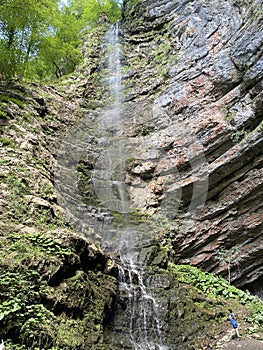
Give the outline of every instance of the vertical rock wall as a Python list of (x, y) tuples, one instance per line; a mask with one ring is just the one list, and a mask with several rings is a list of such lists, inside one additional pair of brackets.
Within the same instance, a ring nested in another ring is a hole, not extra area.
[[(167, 209), (177, 227), (168, 236), (172, 240), (173, 260), (177, 263), (189, 263), (209, 271), (227, 276), (227, 264), (218, 260), (218, 250), (233, 251), (230, 257), (231, 263), (231, 280), (236, 285), (262, 294), (262, 234), (262, 123), (263, 27), (262, 1), (170, 1), (126, 0), (124, 4), (123, 22), (124, 40), (126, 51), (126, 113), (127, 121), (126, 134), (135, 145), (140, 144), (144, 152), (135, 149), (127, 180), (133, 202), (144, 211), (157, 214)], [(201, 207), (193, 221), (190, 208), (193, 203)], [(172, 181), (180, 185), (172, 187), (164, 175), (166, 171), (174, 176)], [(159, 151), (156, 157), (149, 154), (149, 148)], [(199, 158), (199, 166), (193, 161)], [(193, 201), (194, 196), (203, 199)]]

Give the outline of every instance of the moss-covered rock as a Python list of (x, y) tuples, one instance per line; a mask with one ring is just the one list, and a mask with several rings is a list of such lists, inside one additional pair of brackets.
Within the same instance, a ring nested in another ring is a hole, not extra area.
[[(82, 238), (62, 230), (57, 239), (58, 232), (22, 234), (13, 234), (1, 236), (1, 256), (0, 265), (1, 279), (0, 302), (1, 338), (10, 340), (14, 346), (25, 346), (27, 350), (39, 347), (43, 349), (49, 349), (53, 347), (60, 349), (81, 349), (92, 348), (97, 344), (103, 344), (103, 331), (105, 320), (109, 317), (116, 294), (117, 282), (113, 272), (107, 268), (107, 262), (109, 258), (94, 246)], [(7, 345), (7, 350), (13, 347)]]
[[(158, 340), (162, 339), (163, 345), (171, 349), (178, 349), (183, 350), (188, 349), (197, 350), (210, 348), (215, 350), (223, 337), (229, 333), (231, 338), (232, 325), (228, 320), (228, 308), (234, 309), (238, 316), (238, 321), (241, 335), (245, 338), (254, 334), (263, 337), (263, 323), (259, 319), (263, 304), (261, 300), (232, 286), (224, 279), (187, 265), (174, 265), (170, 263), (166, 269), (147, 268), (141, 277), (144, 281), (144, 287), (147, 292), (149, 303), (145, 304), (146, 314), (137, 314), (138, 310), (134, 309), (130, 314), (129, 310), (139, 301), (131, 302), (122, 288), (116, 302), (115, 313), (105, 331), (105, 340), (110, 350), (127, 349), (133, 349), (128, 339), (136, 338), (136, 327), (131, 331), (131, 326), (139, 322), (138, 319), (145, 317), (150, 320), (147, 308), (153, 298), (158, 306), (157, 315), (160, 329), (163, 331), (158, 336)], [(132, 292), (132, 285), (127, 281), (128, 285), (127, 290), (134, 296), (137, 292)], [(156, 334), (152, 335), (151, 340), (156, 339)], [(147, 332), (151, 333), (150, 327)], [(141, 332), (145, 331), (142, 327)]]
[[(172, 265), (168, 260), (196, 259), (195, 250), (203, 257), (198, 238), (207, 234), (208, 240), (218, 237), (218, 230), (229, 219), (234, 233), (239, 221), (233, 203), (214, 209), (214, 200), (203, 224), (194, 237), (191, 227), (177, 235), (178, 224), (169, 219), (151, 220), (139, 210), (124, 216), (118, 213), (111, 213), (114, 229), (148, 226), (146, 232), (151, 231), (151, 239), (145, 244), (141, 240), (140, 259), (140, 275), (122, 266), (118, 270), (115, 262), (105, 253), (88, 240), (72, 231), (62, 217), (53, 186), (53, 177), (57, 153), (66, 132), (84, 115), (94, 119), (93, 131), (103, 103), (108, 97), (101, 80), (105, 62), (101, 57), (101, 40), (108, 24), (88, 34), (84, 43), (85, 63), (74, 73), (54, 85), (30, 84), (26, 87), (15, 83), (0, 85), (1, 200), (0, 277), (0, 338), (4, 338), (7, 350), (46, 349), (75, 349), (110, 350), (131, 349), (131, 305), (138, 303), (143, 290), (150, 294), (149, 300), (158, 305), (158, 320), (164, 345), (177, 350), (215, 348), (219, 340), (230, 326), (226, 319), (228, 307), (238, 311), (241, 334), (245, 337), (254, 331), (262, 338), (262, 301), (229, 285), (225, 280), (186, 265)], [(216, 15), (217, 7), (198, 5), (198, 14), (194, 1), (161, 3), (160, 9), (157, 2), (130, 0), (124, 4), (124, 45), (126, 52), (124, 73), (127, 93), (124, 122), (127, 136), (133, 138), (132, 146), (136, 147), (140, 142), (163, 149), (163, 155), (178, 151), (178, 140), (182, 139), (181, 134), (176, 138), (176, 120), (200, 122), (200, 138), (209, 144), (206, 150), (212, 163), (232, 145), (231, 139), (225, 136), (225, 118), (216, 120), (204, 114), (202, 122), (198, 118), (208, 106), (209, 97), (214, 101), (218, 99), (221, 86), (224, 99), (228, 89), (239, 83), (240, 73), (234, 74), (227, 81), (219, 73), (215, 84), (200, 75), (202, 59), (210, 63), (206, 75), (213, 78), (214, 56), (219, 48), (218, 36), (210, 33), (210, 22)], [(163, 186), (156, 178), (165, 171), (143, 158), (138, 164), (134, 154), (127, 164), (127, 174), (140, 178), (134, 189), (146, 188), (157, 197), (148, 197), (147, 205), (156, 210), (163, 198)], [(237, 110), (242, 111), (248, 103), (256, 117), (248, 129), (262, 131), (262, 125), (256, 127), (262, 107), (260, 96), (260, 83), (250, 91), (245, 89), (258, 79), (252, 77), (253, 70), (244, 78), (245, 84), (240, 87), (249, 94), (231, 97), (226, 102), (228, 112), (223, 113), (219, 105), (220, 116), (234, 110), (230, 123), (239, 123)], [(93, 214), (103, 223), (98, 201), (90, 185), (91, 173), (97, 158), (98, 144), (96, 140), (91, 144), (96, 155), (91, 159), (81, 158), (77, 167), (79, 193), (83, 204), (98, 206)], [(205, 56), (199, 48), (206, 45), (201, 39), (195, 46), (195, 31), (204, 20), (208, 42), (213, 48)], [(116, 277), (122, 271), (128, 275), (138, 298), (133, 298)], [(171, 114), (153, 113), (151, 101), (164, 92), (159, 101)], [(242, 60), (243, 44), (234, 51), (235, 64), (242, 70), (246, 65)], [(249, 195), (244, 193), (245, 207), (240, 200), (237, 208), (244, 217), (249, 210), (253, 215), (253, 208), (246, 208)], [(225, 220), (214, 221), (217, 229), (209, 222), (225, 211), (228, 215)], [(189, 164), (183, 160), (178, 169), (188, 176)], [(246, 167), (243, 172), (232, 175), (241, 181), (249, 172)], [(95, 240), (97, 232), (89, 227), (84, 233)], [(251, 191), (250, 201), (260, 203), (254, 187)], [(137, 308), (134, 312), (135, 325), (142, 316)], [(230, 183), (222, 183), (215, 190), (216, 195)], [(259, 246), (251, 244), (256, 256), (260, 253)], [(64, 196), (75, 184), (67, 183)], [(162, 243), (162, 247), (152, 238), (157, 234)], [(214, 173), (212, 179), (215, 185), (219, 174)], [(230, 61), (220, 60), (227, 69)], [(213, 127), (220, 125), (212, 139)], [(129, 186), (135, 180), (130, 177), (126, 179)], [(244, 138), (243, 132), (239, 132), (237, 141)], [(172, 127), (160, 137), (162, 129)], [(244, 125), (251, 124), (244, 115)], [(83, 206), (85, 216), (90, 208)], [(221, 8), (229, 8), (224, 0)], [(232, 107), (236, 98), (243, 98)], [(220, 65), (214, 65), (221, 74)], [(236, 235), (222, 236), (231, 239)], [(172, 17), (175, 12), (181, 18)], [(234, 73), (232, 65), (228, 73)], [(256, 155), (256, 147), (250, 151)], [(188, 248), (197, 242), (193, 250)], [(254, 226), (248, 221), (247, 228)], [(214, 250), (212, 243), (207, 249)], [(208, 227), (213, 229), (210, 237)], [(70, 172), (66, 163), (65, 172)], [(214, 108), (209, 112), (213, 117)], [(230, 15), (230, 23), (235, 27)], [(181, 96), (182, 90), (188, 94)], [(72, 203), (76, 199), (69, 196)], [(247, 242), (246, 231), (243, 238)], [(135, 328), (136, 335), (141, 331)]]

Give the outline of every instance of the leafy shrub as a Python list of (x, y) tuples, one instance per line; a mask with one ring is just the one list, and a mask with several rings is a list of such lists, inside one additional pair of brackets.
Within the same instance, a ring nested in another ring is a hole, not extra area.
[(194, 287), (198, 293), (206, 294), (210, 298), (216, 299), (221, 297), (222, 298), (245, 305), (251, 311), (251, 315), (244, 320), (258, 327), (263, 332), (263, 304), (262, 300), (257, 297), (252, 295), (247, 291), (245, 292), (231, 285), (223, 278), (207, 272), (202, 271), (195, 267), (188, 265), (175, 265), (169, 262), (168, 267), (172, 272), (176, 274), (179, 282), (183, 283), (188, 284)]
[(222, 296), (226, 298), (237, 299), (244, 304), (249, 301), (253, 301), (254, 297), (247, 293), (235, 287), (230, 285), (225, 279), (220, 276), (217, 276), (213, 274), (199, 270), (199, 269), (189, 265), (177, 265), (169, 264), (169, 267), (177, 273), (179, 282), (190, 284), (196, 287), (196, 289), (202, 293), (208, 294), (209, 296), (214, 297)]
[(40, 252), (44, 252), (45, 256), (52, 255), (62, 258), (71, 253), (70, 249), (63, 247), (58, 241), (51, 237), (49, 237), (40, 233), (35, 233), (31, 234), (12, 234), (7, 237), (13, 242), (9, 249), (11, 251), (16, 251), (19, 245), (21, 246), (21, 244), (26, 247), (26, 246), (33, 247)]
[[(17, 326), (22, 324), (24, 319), (30, 318), (33, 315), (41, 322), (39, 309), (42, 307), (37, 305), (39, 301), (41, 291), (45, 285), (40, 280), (40, 276), (37, 271), (29, 270), (24, 273), (16, 272), (8, 272), (0, 274), (0, 283), (1, 287), (0, 296), (0, 318), (3, 326), (1, 332), (3, 337), (4, 334), (9, 332), (10, 328), (14, 330)], [(39, 284), (35, 284), (37, 280)]]
[(263, 331), (263, 309), (262, 302), (259, 300), (255, 300), (254, 304), (252, 306), (254, 312), (253, 312), (252, 316), (246, 318), (246, 321), (254, 325), (260, 326)]

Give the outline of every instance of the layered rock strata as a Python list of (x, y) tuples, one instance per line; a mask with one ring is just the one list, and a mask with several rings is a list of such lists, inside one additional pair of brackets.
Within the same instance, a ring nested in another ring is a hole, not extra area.
[[(176, 228), (168, 236), (172, 239), (173, 259), (176, 263), (190, 263), (203, 269), (227, 276), (227, 259), (231, 265), (231, 281), (236, 285), (262, 295), (262, 232), (262, 74), (263, 62), (262, 1), (241, 1), (229, 2), (218, 0), (208, 3), (204, 1), (144, 1), (124, 1), (123, 29), (126, 54), (127, 120), (131, 121), (125, 134), (144, 149), (133, 153), (134, 160), (129, 165), (127, 181), (132, 199), (136, 206), (149, 213), (168, 212), (168, 217), (176, 218)], [(225, 251), (225, 260), (220, 262), (218, 251)], [(150, 148), (155, 150), (155, 155), (150, 154)], [(174, 178), (169, 180), (167, 173)]]

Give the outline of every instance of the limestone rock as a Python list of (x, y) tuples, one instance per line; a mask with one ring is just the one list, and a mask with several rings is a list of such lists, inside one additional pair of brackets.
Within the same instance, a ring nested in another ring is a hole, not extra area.
[[(263, 48), (262, 13), (262, 1), (232, 2), (216, 0), (209, 4), (204, 1), (135, 1), (125, 0), (124, 5), (123, 29), (126, 59), (130, 74), (125, 81), (130, 99), (126, 107), (130, 121), (139, 115), (141, 125), (150, 125), (154, 120), (154, 127), (146, 134), (137, 135), (138, 141), (133, 143), (136, 149), (132, 156), (143, 164), (155, 163), (154, 172), (147, 172), (147, 179), (141, 176), (142, 166), (138, 167), (129, 183), (131, 196), (137, 206), (149, 213), (167, 213), (168, 217), (179, 218), (176, 232), (170, 234), (174, 250), (173, 260), (178, 263), (190, 263), (207, 270), (227, 276), (226, 265), (218, 263), (217, 254), (218, 250), (228, 250), (236, 246), (240, 247), (233, 258), (231, 269), (231, 279), (234, 284), (262, 295), (262, 289), (259, 285), (262, 280), (262, 200), (262, 106), (262, 52)], [(154, 111), (143, 116), (141, 104), (148, 100), (148, 109)], [(189, 219), (197, 221), (191, 226), (185, 225)], [(157, 180), (162, 182), (162, 188), (153, 185)]]

